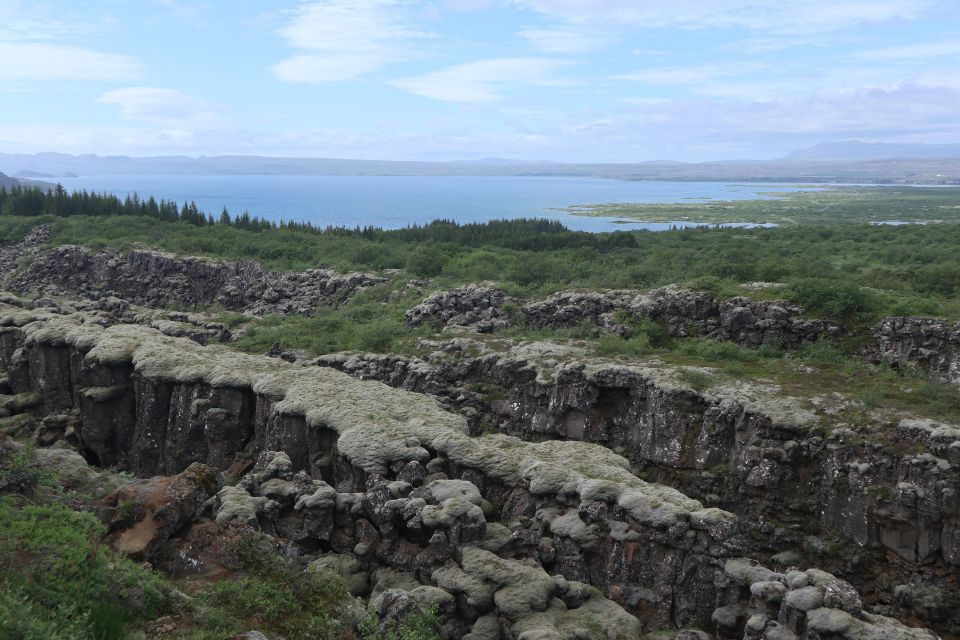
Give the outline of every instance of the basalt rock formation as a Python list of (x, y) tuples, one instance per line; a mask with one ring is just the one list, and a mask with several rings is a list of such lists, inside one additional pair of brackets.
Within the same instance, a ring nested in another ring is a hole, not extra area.
[(508, 320), (503, 316), (502, 305), (509, 299), (501, 289), (493, 285), (476, 285), (472, 284), (450, 290), (437, 292), (424, 299), (422, 303), (406, 312), (406, 321), (409, 326), (418, 326), (428, 323), (444, 326), (471, 326), (481, 333), (488, 333), (508, 325)]
[(51, 296), (77, 296), (89, 299), (115, 298), (146, 307), (204, 309), (214, 306), (255, 315), (295, 313), (310, 315), (321, 304), (339, 304), (363, 289), (386, 281), (383, 277), (364, 273), (340, 274), (329, 270), (313, 269), (301, 272), (271, 272), (255, 261), (228, 262), (194, 257), (181, 257), (153, 251), (133, 251), (126, 253), (111, 251), (93, 252), (83, 247), (66, 245), (47, 251), (37, 250), (35, 236), (5, 250), (8, 262), (29, 254), (32, 260), (26, 268), (18, 272), (8, 271), (4, 286), (9, 290)]
[[(129, 534), (126, 539), (142, 557), (163, 558), (185, 540), (175, 531), (185, 519), (208, 513), (214, 527), (253, 526), (285, 540), (304, 553), (319, 553), (318, 567), (338, 570), (383, 620), (419, 607), (437, 606), (446, 638), (633, 638), (650, 629), (701, 628), (724, 638), (775, 637), (776, 624), (824, 640), (872, 637), (932, 639), (933, 635), (860, 610), (856, 591), (822, 572), (784, 573), (739, 570), (750, 543), (735, 515), (633, 475), (629, 459), (580, 435), (616, 431), (615, 411), (600, 419), (570, 417), (538, 426), (542, 441), (529, 441), (505, 434), (470, 435), (466, 418), (443, 409), (434, 398), (355, 378), (329, 368), (299, 365), (165, 335), (153, 327), (111, 322), (107, 313), (0, 305), (0, 363), (10, 397), (31, 397), (23, 406), (67, 426), (64, 432), (93, 463), (124, 468), (142, 477), (179, 474), (174, 480), (145, 482), (117, 499), (136, 505), (132, 518), (151, 537)], [(657, 427), (661, 456), (670, 462), (696, 456)], [(607, 385), (634, 385), (640, 379), (583, 370), (578, 374)], [(778, 427), (753, 414), (739, 428), (774, 432)], [(541, 394), (528, 402), (529, 413), (552, 410)], [(222, 485), (213, 469), (241, 478)], [(563, 428), (565, 440), (549, 438), (553, 428)], [(172, 555), (189, 558), (189, 544)], [(662, 407), (676, 401), (664, 391)], [(774, 612), (777, 593), (785, 604)]]
[(540, 343), (514, 345), (460, 338), (432, 345), (435, 350), (425, 359), (369, 354), (337, 354), (320, 358), (316, 363), (406, 389), (439, 395), (447, 406), (468, 415), (476, 432), (487, 430), (511, 434), (530, 441), (580, 441), (600, 443), (628, 459), (643, 478), (671, 485), (711, 505), (739, 514), (738, 530), (747, 548), (759, 559), (791, 561), (799, 554), (848, 577), (882, 610), (920, 621), (937, 621), (956, 632), (960, 625), (956, 611), (960, 557), (960, 426), (902, 415), (874, 415), (868, 424), (847, 424), (836, 417), (851, 401), (838, 394), (794, 398), (777, 386), (717, 380), (701, 392), (683, 382), (684, 367), (670, 367), (656, 361), (628, 365), (591, 357), (573, 347)]
[(464, 287), (435, 293), (407, 312), (408, 325), (417, 326), (428, 322), (441, 327), (471, 326), (481, 333), (490, 333), (513, 322), (521, 321), (530, 326), (555, 328), (594, 325), (606, 332), (629, 336), (632, 321), (652, 321), (661, 325), (673, 337), (699, 336), (732, 341), (743, 346), (753, 347), (770, 344), (789, 349), (797, 348), (824, 338), (840, 336), (841, 327), (827, 321), (803, 318), (803, 308), (785, 301), (758, 301), (743, 297), (719, 300), (709, 293), (670, 286), (643, 292), (633, 290), (567, 291), (523, 304), (506, 296), (503, 291), (492, 285), (469, 285)]
[(908, 317), (892, 317), (883, 319), (873, 331), (873, 336), (877, 342), (874, 359), (895, 364), (903, 363), (913, 365), (947, 381), (960, 384), (960, 324), (930, 318)]

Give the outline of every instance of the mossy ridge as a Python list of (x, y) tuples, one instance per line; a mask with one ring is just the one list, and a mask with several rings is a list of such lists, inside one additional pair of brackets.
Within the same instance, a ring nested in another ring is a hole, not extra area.
[[(709, 399), (725, 399), (763, 410), (776, 422), (790, 424), (808, 423), (816, 429), (823, 421), (814, 403), (823, 402), (825, 396), (838, 396), (836, 411), (830, 414), (830, 422), (855, 421), (865, 410), (872, 413), (874, 422), (886, 415), (878, 424), (895, 424), (902, 418), (920, 416), (948, 422), (960, 422), (960, 388), (934, 379), (922, 371), (903, 366), (897, 371), (884, 364), (871, 364), (830, 342), (815, 343), (791, 353), (771, 346), (748, 348), (731, 343), (702, 338), (676, 339), (666, 346), (654, 347), (637, 356), (610, 356), (595, 348), (591, 340), (567, 338), (562, 331), (554, 335), (542, 331), (534, 341), (476, 334), (456, 338), (452, 341), (461, 352), (474, 351), (479, 358), (503, 356), (525, 361), (536, 371), (538, 383), (552, 383), (569, 366), (582, 367), (583, 374), (591, 379), (615, 369), (634, 375), (665, 391), (692, 390)], [(421, 341), (420, 354), (437, 350), (440, 343), (432, 340)]]
[(361, 381), (331, 369), (289, 364), (270, 357), (246, 355), (222, 346), (201, 346), (189, 340), (165, 336), (153, 328), (136, 325), (115, 325), (105, 329), (90, 322), (87, 314), (77, 313), (30, 323), (22, 327), (28, 343), (70, 345), (86, 353), (86, 357), (112, 367), (130, 363), (144, 378), (179, 383), (204, 383), (216, 387), (251, 387), (255, 393), (273, 398), (273, 413), (303, 417), (309, 427), (326, 427), (339, 432), (338, 451), (368, 473), (387, 473), (390, 463), (405, 460), (427, 460), (435, 451), (459, 466), (481, 470), (491, 478), (510, 486), (526, 480), (535, 493), (579, 494), (585, 500), (600, 498), (622, 505), (637, 521), (649, 524), (671, 521), (703, 508), (701, 504), (672, 489), (644, 482), (630, 473), (628, 460), (599, 445), (571, 441), (534, 443), (519, 442), (508, 448), (501, 447), (504, 436), (469, 437), (465, 418), (443, 410), (430, 396), (399, 390), (377, 382)]

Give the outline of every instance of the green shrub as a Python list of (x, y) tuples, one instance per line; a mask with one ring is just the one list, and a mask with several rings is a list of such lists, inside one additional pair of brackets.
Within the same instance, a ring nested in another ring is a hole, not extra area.
[(677, 351), (682, 354), (711, 362), (738, 361), (743, 362), (753, 362), (759, 359), (760, 355), (757, 351), (741, 347), (732, 342), (715, 340), (704, 338), (692, 338), (677, 343)]
[(437, 612), (435, 607), (430, 610), (423, 612), (415, 612), (404, 616), (398, 624), (384, 631), (379, 630), (376, 620), (371, 617), (360, 628), (360, 640), (439, 640), (440, 636), (437, 632)]
[(32, 639), (71, 637), (109, 640), (126, 638), (131, 623), (156, 616), (166, 606), (168, 589), (159, 576), (121, 557), (113, 555), (100, 541), (105, 531), (103, 525), (90, 513), (76, 512), (62, 506), (19, 506), (13, 497), (0, 498), (0, 590), (4, 594), (0, 601), (0, 637)]
[(344, 620), (345, 607), (350, 601), (342, 579), (330, 572), (306, 572), (286, 562), (277, 549), (275, 540), (263, 534), (251, 532), (232, 543), (231, 553), (237, 558), (240, 575), (210, 584), (193, 593), (196, 629), (187, 637), (193, 639), (222, 638), (256, 629), (269, 635), (279, 635), (291, 640), (332, 640), (347, 637), (349, 623)]
[(600, 354), (606, 356), (641, 356), (650, 353), (651, 349), (651, 344), (649, 338), (645, 334), (641, 334), (628, 338), (624, 338), (616, 335), (604, 334), (597, 339), (596, 344), (596, 351)]
[(788, 292), (790, 299), (804, 307), (807, 311), (823, 314), (831, 318), (846, 320), (873, 313), (880, 309), (880, 302), (876, 294), (852, 282), (825, 278), (806, 278), (792, 284)]
[(281, 573), (258, 573), (236, 579), (219, 581), (199, 597), (215, 612), (208, 620), (208, 625), (234, 634), (253, 628), (270, 633), (280, 634), (289, 640), (320, 640), (344, 637), (344, 626), (337, 616), (347, 594), (339, 577), (328, 573), (301, 573), (292, 570)]

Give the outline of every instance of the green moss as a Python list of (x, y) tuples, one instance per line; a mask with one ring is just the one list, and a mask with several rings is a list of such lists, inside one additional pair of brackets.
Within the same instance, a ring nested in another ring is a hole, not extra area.
[(681, 369), (678, 374), (678, 378), (696, 391), (703, 391), (710, 387), (714, 382), (714, 377), (706, 372), (694, 369)]

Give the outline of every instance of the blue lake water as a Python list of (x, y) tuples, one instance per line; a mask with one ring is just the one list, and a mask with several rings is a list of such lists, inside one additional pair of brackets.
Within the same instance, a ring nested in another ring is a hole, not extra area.
[(201, 210), (217, 215), (225, 205), (233, 216), (247, 210), (253, 215), (276, 221), (287, 220), (310, 222), (318, 226), (376, 226), (390, 229), (426, 223), (436, 219), (448, 219), (463, 223), (526, 217), (558, 219), (573, 230), (604, 231), (635, 229), (664, 230), (673, 224), (691, 227), (693, 223), (617, 223), (617, 219), (575, 216), (554, 210), (568, 206), (608, 203), (672, 203), (759, 199), (762, 192), (803, 190), (811, 187), (764, 184), (739, 184), (711, 182), (648, 182), (569, 177), (414, 176), (190, 175), (102, 175), (59, 179), (66, 189), (114, 193), (122, 198), (131, 193), (176, 201), (195, 201)]

